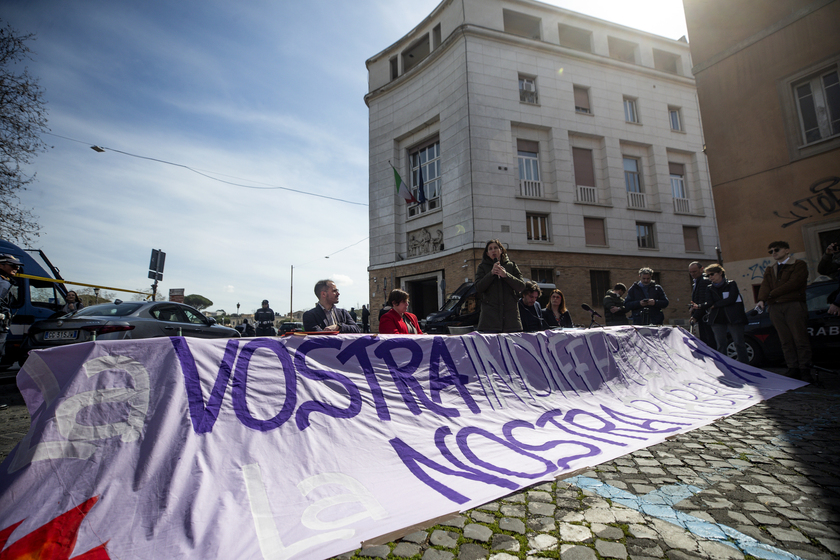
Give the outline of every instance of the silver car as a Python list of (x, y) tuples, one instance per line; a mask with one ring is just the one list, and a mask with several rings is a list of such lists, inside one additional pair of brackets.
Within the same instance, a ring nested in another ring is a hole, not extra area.
[(222, 326), (188, 305), (172, 302), (145, 302), (116, 300), (112, 303), (106, 303), (89, 306), (71, 314), (36, 322), (31, 325), (23, 345), (23, 351), (53, 347), (86, 341), (132, 339), (177, 336), (204, 338), (231, 338), (241, 336), (235, 329)]

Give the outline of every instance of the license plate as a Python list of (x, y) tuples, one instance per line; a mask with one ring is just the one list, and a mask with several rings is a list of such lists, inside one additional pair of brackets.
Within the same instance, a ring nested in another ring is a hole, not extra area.
[(46, 332), (44, 336), (44, 340), (60, 340), (75, 339), (78, 337), (78, 333), (77, 329), (72, 331), (54, 331)]

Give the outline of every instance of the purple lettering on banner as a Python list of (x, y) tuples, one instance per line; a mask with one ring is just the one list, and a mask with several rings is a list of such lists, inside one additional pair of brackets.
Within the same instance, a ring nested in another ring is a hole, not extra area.
[(451, 501), (460, 504), (466, 503), (470, 499), (462, 494), (434, 479), (421, 468), (421, 464), (444, 475), (456, 476), (462, 478), (487, 484), (491, 484), (511, 490), (517, 490), (520, 486), (513, 482), (465, 465), (455, 457), (445, 444), (445, 437), (451, 434), (449, 427), (441, 427), (436, 430), (435, 437), (436, 445), (443, 456), (458, 468), (463, 469), (459, 471), (438, 463), (414, 449), (399, 438), (393, 438), (389, 442), (404, 464), (416, 478)]
[(362, 401), (360, 391), (350, 379), (341, 374), (327, 370), (310, 369), (306, 362), (307, 353), (321, 349), (341, 349), (341, 340), (332, 337), (308, 339), (300, 345), (296, 352), (294, 361), (296, 368), (303, 376), (316, 381), (333, 381), (339, 384), (345, 389), (350, 402), (348, 408), (341, 408), (318, 401), (309, 401), (301, 404), (296, 413), (296, 425), (301, 432), (310, 426), (309, 416), (316, 412), (335, 418), (345, 419), (354, 417), (360, 412)]
[[(691, 424), (685, 423), (680, 423), (656, 419), (640, 418), (616, 411), (602, 404), (601, 409), (608, 415), (614, 419), (629, 425), (641, 428), (640, 430), (635, 430), (628, 428), (617, 428), (624, 431), (641, 432), (655, 434), (668, 433), (680, 430), (679, 426), (688, 426)], [(669, 424), (674, 425), (674, 427), (659, 429), (653, 426), (655, 423), (662, 424)]]
[(367, 352), (367, 348), (380, 342), (374, 336), (358, 337), (337, 355), (337, 359), (343, 364), (355, 357), (360, 366), (369, 386), (374, 403), (379, 419), (385, 421), (390, 420), (390, 414), (382, 390)]
[(191, 420), (194, 432), (199, 434), (211, 432), (219, 413), (227, 385), (230, 379), (233, 364), (238, 346), (238, 342), (235, 338), (228, 341), (222, 361), (207, 403), (205, 408), (199, 376), (194, 358), (185, 339), (181, 337), (169, 337), (172, 343), (183, 373)]
[(570, 378), (570, 374), (574, 373), (574, 366), (566, 358), (569, 352), (564, 352), (565, 356), (560, 356), (560, 351), (565, 349), (566, 347), (573, 338), (562, 334), (553, 332), (549, 340), (548, 346), (549, 354), (554, 362), (556, 371), (559, 372), (561, 378), (570, 389), (574, 391), (575, 396), (580, 396), (577, 385)]
[[(472, 413), (478, 414), (482, 412), (470, 394), (466, 384), (470, 381), (468, 376), (459, 374), (455, 366), (454, 361), (446, 346), (444, 339), (440, 337), (435, 337), (431, 348), (429, 369), (430, 373), (430, 390), (432, 399), (437, 403), (441, 403), (440, 392), (450, 385), (455, 386), (458, 392)], [(450, 374), (444, 377), (440, 376), (441, 361)]]
[[(503, 439), (483, 429), (475, 427), (467, 427), (460, 430), (456, 436), (456, 441), (461, 452), (474, 464), (507, 476), (513, 476), (522, 478), (533, 479), (542, 477), (558, 469), (553, 462), (528, 452), (506, 439)], [(513, 471), (492, 464), (482, 460), (474, 454), (468, 443), (469, 436), (474, 434), (480, 435), (505, 447), (520, 455), (534, 460), (540, 463), (545, 467), (542, 472), (530, 473)]]
[(548, 423), (550, 423), (556, 427), (570, 434), (588, 438), (608, 444), (620, 446), (626, 446), (627, 444), (613, 440), (609, 440), (594, 436), (593, 435), (576, 432), (563, 425), (557, 418), (563, 415), (562, 410), (557, 409), (546, 412), (538, 418), (536, 423), (537, 427), (543, 427)]
[(729, 363), (720, 355), (715, 354), (714, 352), (710, 353), (703, 351), (694, 337), (683, 337), (683, 341), (692, 351), (700, 354), (713, 360), (725, 368), (737, 377), (748, 383), (755, 382), (744, 375), (754, 378), (767, 379), (764, 375), (759, 372), (761, 370), (751, 371), (745, 370)]
[[(241, 351), (237, 362), (233, 380), (232, 393), (233, 406), (237, 417), (243, 425), (252, 429), (264, 432), (277, 428), (286, 422), (291, 416), (296, 404), (297, 395), (296, 374), (292, 360), (287, 350), (279, 341), (269, 338), (258, 338), (247, 343)], [(260, 348), (264, 348), (272, 351), (278, 358), (282, 367), (285, 383), (284, 403), (279, 413), (269, 420), (259, 420), (253, 417), (248, 409), (247, 402), (247, 382), (248, 368), (254, 352)]]
[[(545, 373), (550, 370), (540, 350), (540, 341), (545, 341), (546, 337), (544, 333), (535, 333), (534, 337), (521, 337), (517, 338), (513, 345), (511, 354), (512, 362), (520, 369), (528, 371), (532, 374), (528, 376), (531, 380), (533, 389), (536, 391), (541, 388), (533, 385), (533, 380), (534, 374), (539, 371), (540, 381), (545, 381), (545, 393), (535, 393), (535, 397), (543, 398), (548, 397), (552, 394), (552, 387), (551, 378)], [(536, 363), (531, 367), (522, 363), (521, 352)]]
[[(424, 407), (437, 414), (448, 417), (460, 417), (460, 411), (456, 408), (449, 408), (438, 405), (427, 396), (420, 384), (413, 376), (422, 360), (424, 354), (419, 344), (408, 338), (394, 338), (382, 341), (375, 351), (375, 355), (386, 362), (395, 384), (409, 410), (415, 415), (419, 415), (422, 411), (413, 397), (412, 392)], [(392, 352), (399, 349), (408, 350), (411, 354), (409, 361), (398, 366)]]
[[(563, 421), (571, 425), (584, 430), (591, 430), (600, 433), (607, 434), (634, 439), (644, 440), (645, 438), (630, 435), (615, 433), (623, 428), (617, 428), (616, 424), (597, 415), (591, 412), (579, 409), (571, 409), (566, 414)], [(583, 416), (593, 418), (602, 424), (602, 428), (593, 428), (576, 422), (575, 419), (579, 416)], [(626, 430), (629, 431), (638, 431), (636, 430)]]
[(558, 466), (563, 469), (569, 468), (572, 461), (583, 458), (596, 456), (602, 452), (600, 448), (592, 444), (575, 440), (551, 440), (539, 445), (532, 445), (521, 442), (513, 436), (513, 430), (517, 428), (526, 428), (534, 431), (534, 425), (528, 422), (521, 420), (514, 420), (506, 423), (503, 427), (503, 432), (507, 440), (524, 450), (541, 451), (545, 451), (561, 445), (576, 445), (587, 448), (587, 452), (581, 454), (568, 456), (560, 458), (557, 462)]

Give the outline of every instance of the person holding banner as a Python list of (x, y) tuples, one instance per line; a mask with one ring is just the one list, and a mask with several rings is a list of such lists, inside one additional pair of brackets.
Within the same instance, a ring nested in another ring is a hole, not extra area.
[(522, 332), (522, 327), (518, 307), (519, 293), (526, 287), (516, 263), (510, 260), (502, 243), (496, 239), (492, 239), (486, 245), (481, 262), (477, 270), (475, 285), (477, 294), (481, 297), (481, 308), (477, 330), (490, 333), (513, 332)]
[(718, 351), (723, 354), (727, 354), (728, 341), (726, 336), (729, 331), (735, 344), (738, 362), (749, 363), (744, 336), (744, 328), (748, 321), (744, 308), (743, 301), (736, 283), (726, 279), (724, 268), (716, 263), (706, 267), (704, 271), (710, 281), (706, 291), (707, 300), (703, 307), (709, 309), (708, 320), (716, 341)]
[(391, 291), (388, 298), (388, 303), (391, 308), (380, 320), (379, 327), (379, 334), (423, 334), (416, 316), (414, 314), (407, 312), (409, 301), (409, 294), (402, 290), (396, 289)]

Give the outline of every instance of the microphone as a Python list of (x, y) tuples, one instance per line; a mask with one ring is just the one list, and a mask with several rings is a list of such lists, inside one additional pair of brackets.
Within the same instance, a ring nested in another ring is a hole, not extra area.
[(763, 308), (759, 308), (757, 305), (755, 308), (751, 310), (746, 313), (747, 317), (754, 317), (764, 312)]
[(585, 303), (581, 305), (583, 309), (591, 313), (593, 317), (597, 317), (601, 318), (602, 316), (590, 307), (588, 304)]

